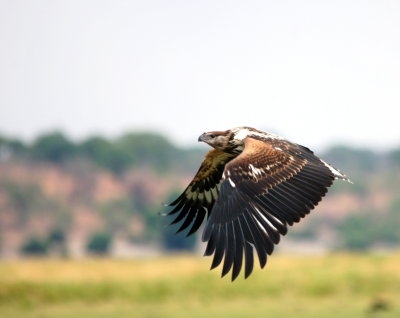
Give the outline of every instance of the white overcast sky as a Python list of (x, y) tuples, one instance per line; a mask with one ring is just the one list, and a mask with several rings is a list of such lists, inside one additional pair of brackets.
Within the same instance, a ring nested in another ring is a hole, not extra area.
[(389, 148), (400, 144), (400, 0), (350, 1), (215, 1), (173, 1), (142, 1), (58, 0), (36, 1), (0, 0), (0, 133), (31, 140), (40, 133), (54, 129), (61, 129), (73, 138), (80, 139), (96, 133), (114, 137), (128, 130), (152, 129), (165, 133), (179, 144), (191, 144), (203, 131), (220, 130), (245, 125), (272, 131), (297, 142), (316, 148), (339, 142), (360, 146)]

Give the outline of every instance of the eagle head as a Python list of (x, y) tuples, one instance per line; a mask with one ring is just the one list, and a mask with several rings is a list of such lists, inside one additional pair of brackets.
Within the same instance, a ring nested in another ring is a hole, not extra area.
[(227, 130), (225, 131), (216, 131), (206, 132), (199, 136), (198, 141), (204, 142), (214, 148), (225, 152), (232, 153), (239, 153), (243, 151), (243, 139), (236, 138), (237, 134), (235, 130)]

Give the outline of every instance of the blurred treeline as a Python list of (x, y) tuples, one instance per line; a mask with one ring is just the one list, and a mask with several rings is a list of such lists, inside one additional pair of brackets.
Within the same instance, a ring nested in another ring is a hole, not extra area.
[(0, 154), (2, 161), (11, 159), (16, 160), (26, 160), (34, 162), (46, 162), (61, 165), (77, 159), (85, 159), (117, 175), (126, 172), (129, 168), (145, 165), (149, 167), (158, 173), (162, 173), (178, 167), (183, 171), (188, 171), (193, 168), (194, 161), (201, 157), (202, 151), (196, 148), (186, 149), (178, 148), (167, 139), (159, 134), (146, 132), (140, 133), (129, 133), (114, 139), (110, 139), (100, 136), (93, 136), (86, 139), (81, 142), (75, 142), (60, 132), (52, 132), (37, 137), (33, 142), (29, 144), (17, 139), (0, 136)]
[[(93, 136), (81, 141), (73, 141), (61, 132), (52, 132), (39, 136), (30, 143), (0, 135), (0, 252), (3, 257), (12, 257), (20, 253), (82, 256), (88, 253), (109, 253), (120, 256), (145, 254), (167, 249), (194, 249), (195, 240), (173, 235), (174, 228), (166, 227), (168, 220), (158, 215), (164, 210), (160, 203), (171, 200), (182, 191), (198, 168), (207, 148), (183, 148), (175, 145), (160, 134), (149, 132), (128, 133), (116, 138)], [(318, 242), (324, 249), (351, 249), (360, 250), (374, 248), (386, 249), (395, 248), (400, 242), (400, 192), (400, 147), (386, 152), (375, 152), (370, 149), (358, 149), (347, 146), (336, 146), (317, 154), (344, 172), (353, 180), (354, 184), (336, 182), (329, 195), (320, 205), (316, 214), (306, 219), (290, 231), (288, 240)]]

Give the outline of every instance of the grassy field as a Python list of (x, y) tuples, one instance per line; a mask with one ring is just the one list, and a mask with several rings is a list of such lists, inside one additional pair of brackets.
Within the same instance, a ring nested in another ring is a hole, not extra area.
[(284, 317), (353, 317), (400, 317), (400, 254), (379, 256), (334, 254), (308, 257), (276, 255), (270, 258), (265, 270), (256, 269), (249, 279), (245, 280), (241, 277), (232, 284), (229, 278), (221, 279), (219, 270), (209, 271), (210, 259), (187, 256), (176, 256), (147, 260), (119, 260), (97, 259), (80, 261), (58, 260), (35, 260), (0, 263), (0, 317), (14, 318), (81, 317), (89, 318), (142, 317), (148, 318), (165, 317), (271, 317), (275, 318)]

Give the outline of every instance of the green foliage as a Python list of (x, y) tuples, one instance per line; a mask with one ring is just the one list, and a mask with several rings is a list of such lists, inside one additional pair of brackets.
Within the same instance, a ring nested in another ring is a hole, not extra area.
[(390, 212), (391, 210), (393, 212), (398, 214), (395, 214), (400, 216), (400, 197), (398, 197), (394, 199), (393, 200), (390, 205)]
[[(338, 233), (342, 241), (342, 248), (353, 250), (365, 250), (378, 244), (395, 245), (400, 243), (400, 231), (398, 230), (400, 226), (400, 213), (393, 209), (385, 212), (379, 211), (370, 211), (366, 212), (360, 211), (345, 218), (338, 227)], [(399, 201), (395, 201), (394, 206), (398, 208)]]
[(25, 144), (21, 141), (16, 139), (10, 138), (8, 138), (4, 136), (0, 136), (0, 160), (6, 160), (10, 158), (24, 157), (27, 151), (27, 148)]
[(100, 166), (109, 170), (116, 174), (122, 173), (131, 163), (130, 159), (128, 154), (113, 143), (102, 137), (95, 136), (88, 139), (82, 143), (79, 147), (79, 151), (82, 156), (92, 161)]
[(371, 183), (369, 179), (372, 175), (377, 174), (384, 165), (385, 160), (385, 155), (379, 154), (367, 149), (358, 149), (345, 146), (336, 146), (331, 148), (323, 154), (321, 156), (324, 160), (340, 170), (350, 178), (355, 183), (351, 184), (346, 182), (336, 182), (330, 190), (331, 193), (352, 193), (359, 196), (367, 196), (371, 190), (371, 186), (375, 186), (375, 183)]
[(346, 146), (336, 146), (330, 148), (323, 156), (324, 160), (338, 167), (342, 170), (350, 174), (363, 172), (364, 173), (369, 173), (374, 171), (378, 168), (380, 160), (378, 155), (370, 150), (366, 149), (357, 149)]
[(112, 140), (99, 136), (92, 136), (80, 143), (75, 143), (69, 139), (61, 132), (51, 132), (39, 136), (30, 147), (25, 146), (21, 141), (0, 136), (0, 158), (8, 159), (12, 156), (21, 158), (28, 157), (39, 161), (50, 162), (57, 164), (61, 164), (75, 158), (84, 158), (100, 167), (108, 170), (117, 175), (121, 175), (128, 169), (132, 167), (144, 166), (149, 168), (158, 173), (163, 173), (172, 169), (180, 168), (178, 170), (186, 172), (195, 170), (200, 163), (205, 151), (198, 148), (186, 149), (181, 149), (176, 147), (167, 139), (161, 135), (149, 132), (138, 132), (125, 134), (118, 138)]
[(50, 243), (51, 244), (63, 244), (65, 241), (65, 234), (63, 230), (58, 228), (55, 228), (49, 233), (48, 240)]
[(394, 164), (399, 167), (400, 167), (400, 147), (399, 149), (391, 150), (393, 151), (389, 152), (389, 157)]
[(130, 133), (123, 136), (116, 140), (116, 147), (126, 154), (131, 164), (134, 165), (150, 166), (160, 172), (164, 171), (172, 166), (173, 160), (176, 156), (178, 150), (165, 138), (159, 135), (151, 133)]
[(178, 227), (176, 226), (168, 226), (163, 230), (162, 235), (162, 239), (161, 241), (165, 250), (174, 251), (193, 251), (195, 246), (196, 240), (196, 233), (186, 238), (182, 233), (176, 234)]
[(50, 232), (47, 238), (48, 245), (49, 249), (49, 253), (63, 257), (65, 257), (69, 255), (68, 247), (67, 244), (64, 230), (60, 228), (55, 228), (50, 231)]
[(48, 253), (48, 249), (49, 245), (47, 240), (43, 238), (35, 236), (33, 236), (28, 238), (22, 246), (20, 251), (24, 254), (28, 255), (32, 255), (36, 256), (45, 255)]
[(329, 190), (329, 193), (352, 193), (358, 196), (362, 197), (366, 196), (370, 193), (370, 189), (368, 188), (368, 184), (356, 177), (350, 176), (352, 177), (350, 177), (353, 183), (345, 182), (335, 182)]
[(67, 139), (62, 133), (58, 132), (53, 132), (38, 137), (32, 146), (31, 151), (33, 158), (40, 160), (56, 163), (61, 163), (75, 155), (75, 151), (76, 149), (74, 143)]
[(307, 240), (311, 240), (315, 238), (317, 234), (316, 232), (317, 226), (314, 225), (316, 224), (311, 224), (309, 223), (308, 225), (303, 227), (300, 229), (298, 229), (295, 227), (291, 229), (290, 230), (287, 235), (287, 237), (289, 237), (293, 239), (300, 239)]
[(165, 138), (155, 133), (138, 132), (136, 133), (128, 133), (112, 141), (98, 136), (90, 137), (78, 146), (78, 154), (86, 158), (100, 166), (109, 170), (116, 174), (121, 174), (131, 167), (136, 166), (143, 166), (148, 167), (157, 172), (162, 173), (172, 168), (182, 165), (186, 167), (194, 161), (193, 154), (195, 153), (194, 157), (199, 158), (198, 152), (179, 149), (174, 146)]
[(206, 148), (208, 147), (191, 147), (193, 148), (182, 149), (178, 149), (179, 155), (174, 157), (174, 162), (178, 162), (180, 164), (176, 166), (179, 167), (179, 171), (184, 171), (182, 172), (193, 174), (197, 171), (200, 166), (205, 154), (209, 149)]
[[(162, 221), (162, 226), (160, 226), (161, 237), (161, 241), (164, 249), (174, 251), (189, 251), (194, 249), (195, 245), (196, 238), (196, 234), (186, 237), (183, 235), (189, 231), (187, 230), (178, 234), (175, 232), (179, 229), (179, 225), (168, 225), (176, 218), (176, 214), (172, 216), (167, 216), (161, 217), (163, 218), (158, 217), (158, 221)], [(180, 192), (176, 190), (171, 192), (166, 201), (167, 202), (171, 202), (179, 196)], [(165, 210), (168, 211), (168, 209)]]
[(112, 239), (112, 235), (107, 232), (99, 232), (92, 234), (92, 235), (89, 239), (86, 247), (88, 252), (91, 253), (100, 255), (107, 254), (109, 251), (111, 245)]
[(364, 215), (352, 215), (346, 218), (338, 227), (339, 235), (342, 240), (342, 247), (352, 250), (365, 250), (370, 247), (375, 241), (375, 237), (373, 237), (371, 232), (375, 232), (374, 225), (372, 222), (372, 216), (370, 213), (368, 216)]

